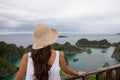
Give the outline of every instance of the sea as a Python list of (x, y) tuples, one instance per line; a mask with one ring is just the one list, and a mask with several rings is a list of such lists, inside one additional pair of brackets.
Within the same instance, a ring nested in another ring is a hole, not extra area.
[[(71, 55), (72, 54), (67, 54), (63, 52), (63, 53), (68, 59), (68, 64), (69, 62), (68, 66), (72, 69), (78, 71), (83, 71), (87, 72), (95, 70), (102, 68), (105, 63), (109, 63), (109, 65), (113, 65), (120, 64), (120, 61), (115, 60), (117, 59), (111, 58), (111, 54), (112, 56), (114, 49), (115, 51), (115, 47), (111, 47), (109, 48), (104, 49), (102, 48), (90, 48), (92, 52), (93, 53), (89, 54), (86, 52), (73, 54)], [(72, 44), (73, 45), (75, 45), (78, 40), (84, 38), (85, 38), (91, 41), (94, 40), (99, 40), (97, 41), (104, 39), (108, 40), (108, 42), (113, 43), (115, 43), (120, 42), (120, 35), (112, 34), (76, 34), (72, 33), (74, 34), (60, 34), (68, 37), (64, 37), (58, 38), (59, 39), (55, 42), (62, 44), (65, 44), (63, 43), (68, 42)], [(0, 41), (4, 41), (8, 43), (12, 43), (17, 45), (18, 46), (22, 46), (26, 47), (34, 43), (34, 38), (32, 34), (6, 34), (4, 35), (0, 35)], [(19, 58), (10, 60), (10, 62), (14, 64), (15, 66), (19, 66), (20, 65), (21, 57)], [(14, 77), (16, 73), (15, 73), (11, 75), (3, 78), (0, 78), (0, 80), (13, 80)], [(102, 53), (103, 50), (107, 51), (104, 53)], [(78, 61), (74, 61), (74, 59), (78, 59)]]

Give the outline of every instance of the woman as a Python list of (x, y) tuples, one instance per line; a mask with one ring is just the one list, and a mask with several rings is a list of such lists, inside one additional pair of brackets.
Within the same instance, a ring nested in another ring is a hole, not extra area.
[(86, 73), (84, 72), (77, 72), (71, 69), (67, 66), (65, 61), (64, 56), (62, 53), (63, 52), (56, 51), (51, 49), (51, 45), (57, 40), (58, 36), (58, 32), (54, 29), (49, 28), (47, 25), (43, 24), (40, 24), (36, 25), (36, 26), (34, 30), (34, 43), (32, 47), (32, 51), (25, 54), (24, 55), (21, 61), (20, 67), (18, 72), (14, 80), (24, 80), (25, 78), (25, 74), (26, 76), (26, 80), (60, 80), (60, 76), (59, 71), (60, 73), (60, 68), (65, 72), (68, 74), (72, 75), (85, 76)]

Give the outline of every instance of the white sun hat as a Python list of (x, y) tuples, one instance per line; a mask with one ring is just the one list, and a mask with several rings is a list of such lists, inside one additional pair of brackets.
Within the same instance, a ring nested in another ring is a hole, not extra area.
[(34, 49), (38, 49), (43, 48), (56, 42), (56, 41), (58, 37), (58, 32), (54, 29), (47, 26), (49, 25), (43, 24), (38, 24), (35, 26), (34, 33), (34, 42), (32, 48)]

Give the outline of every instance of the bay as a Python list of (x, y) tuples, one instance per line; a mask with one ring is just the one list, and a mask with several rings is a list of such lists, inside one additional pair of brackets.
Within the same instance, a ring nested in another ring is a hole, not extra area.
[[(96, 70), (103, 67), (103, 66), (106, 62), (110, 64), (111, 65), (113, 65), (120, 64), (120, 61), (115, 60), (117, 59), (111, 58), (111, 56), (115, 48), (113, 47), (111, 47), (107, 49), (97, 48), (90, 48), (92, 52), (93, 53), (88, 54), (87, 52), (79, 53), (71, 55), (69, 54), (66, 55), (68, 59), (69, 63), (69, 67), (70, 67), (75, 70), (78, 71), (82, 71), (80, 70), (88, 72), (94, 70)], [(78, 61), (74, 62), (74, 59), (80, 59)], [(103, 50), (107, 51), (105, 52), (107, 53), (102, 53)]]
[[(91, 54), (87, 54), (86, 52), (82, 53), (77, 53), (73, 55), (64, 54), (67, 56), (69, 64), (68, 66), (73, 69), (77, 71), (81, 70), (84, 71), (88, 71), (86, 72), (94, 70), (101, 68), (102, 68), (103, 64), (107, 62), (111, 65), (120, 64), (120, 62), (116, 60), (113, 58), (111, 58), (111, 56), (115, 48), (116, 47), (111, 47), (107, 49), (105, 49), (106, 51), (106, 53), (104, 53), (100, 52), (104, 49), (100, 48), (91, 48), (92, 52)], [(63, 44), (68, 41), (69, 42), (73, 45), (75, 45), (76, 41), (80, 39), (85, 38), (89, 40), (99, 40), (106, 39), (111, 43), (120, 42), (120, 35), (110, 34), (63, 34), (61, 35), (65, 35), (69, 37), (59, 38), (58, 38), (57, 42), (61, 44)], [(34, 39), (33, 40), (33, 35), (29, 34), (16, 34), (12, 35), (0, 35), (0, 41), (4, 41), (8, 43), (13, 43), (17, 45), (18, 46), (22, 46), (26, 47), (31, 44), (32, 44)], [(21, 58), (17, 58), (17, 59), (10, 60), (15, 66), (19, 66)], [(16, 73), (13, 74), (4, 78), (0, 78), (0, 80), (13, 80), (14, 77)], [(79, 59), (78, 61), (74, 62), (73, 59), (75, 58)]]

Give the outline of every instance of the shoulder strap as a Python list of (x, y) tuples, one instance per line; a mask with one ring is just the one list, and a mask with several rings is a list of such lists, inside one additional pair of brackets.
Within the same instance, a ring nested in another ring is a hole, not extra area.
[(56, 51), (56, 60), (58, 64), (59, 62), (59, 51)]
[(28, 57), (31, 57), (31, 52), (29, 52), (28, 55)]

